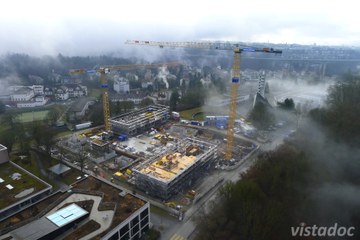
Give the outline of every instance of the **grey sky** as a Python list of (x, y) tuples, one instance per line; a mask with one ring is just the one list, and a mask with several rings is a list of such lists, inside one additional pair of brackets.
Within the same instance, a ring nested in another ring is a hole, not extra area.
[(353, 0), (334, 0), (322, 1), (308, 0), (296, 1), (274, 0), (270, 1), (260, 0), (245, 1), (225, 0), (218, 1), (208, 0), (183, 0), (175, 1), (165, 0), (139, 1), (103, 0), (99, 1), (87, 0), (30, 0), (2, 1), (0, 19), (0, 54), (12, 52), (40, 55), (61, 53), (65, 55), (95, 55), (115, 51), (119, 51), (128, 47), (123, 44), (126, 39), (183, 41), (202, 40), (221, 40), (228, 41), (290, 43), (333, 45), (360, 45), (360, 28), (357, 24), (358, 4)]

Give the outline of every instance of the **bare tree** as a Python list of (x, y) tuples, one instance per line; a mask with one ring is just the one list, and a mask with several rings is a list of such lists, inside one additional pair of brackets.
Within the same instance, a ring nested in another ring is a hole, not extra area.
[(82, 175), (84, 170), (86, 160), (87, 158), (87, 152), (85, 146), (81, 146), (77, 154), (76, 155), (76, 160), (79, 164), (81, 173)]

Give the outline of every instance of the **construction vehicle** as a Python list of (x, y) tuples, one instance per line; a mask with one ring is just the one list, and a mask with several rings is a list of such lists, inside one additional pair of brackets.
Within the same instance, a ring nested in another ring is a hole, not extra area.
[(228, 123), (227, 130), (227, 142), (225, 156), (225, 160), (231, 160), (232, 158), (233, 143), (234, 137), (234, 126), (236, 115), (236, 100), (239, 86), (240, 74), (240, 54), (243, 52), (257, 52), (281, 54), (283, 50), (279, 50), (271, 48), (262, 48), (246, 46), (246, 44), (242, 43), (220, 42), (213, 42), (209, 41), (205, 42), (167, 42), (147, 41), (131, 40), (127, 40), (125, 44), (139, 45), (152, 46), (158, 46), (161, 48), (167, 47), (178, 48), (191, 48), (221, 50), (232, 50), (234, 53), (232, 70), (232, 74), (230, 96), (230, 107)]
[(170, 62), (170, 63), (148, 64), (140, 64), (120, 65), (104, 66), (100, 67), (97, 69), (87, 69), (83, 68), (77, 69), (71, 69), (68, 74), (76, 74), (74, 75), (89, 73), (96, 73), (96, 72), (100, 73), (100, 78), (102, 93), (103, 112), (104, 118), (104, 127), (106, 132), (110, 132), (111, 131), (110, 124), (109, 119), (110, 121), (110, 109), (109, 105), (108, 86), (108, 82), (106, 76), (106, 74), (110, 72), (111, 71), (132, 70), (144, 68), (156, 68), (166, 66), (175, 66), (181, 64), (178, 62)]
[(177, 205), (176, 204), (175, 202), (167, 202), (164, 204), (168, 207), (173, 208), (175, 209)]

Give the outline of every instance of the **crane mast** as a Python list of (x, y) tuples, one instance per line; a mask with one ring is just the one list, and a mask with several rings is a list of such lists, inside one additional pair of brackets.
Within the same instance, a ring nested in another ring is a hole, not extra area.
[(139, 45), (152, 46), (158, 46), (161, 48), (167, 47), (184, 48), (214, 49), (217, 50), (232, 50), (234, 53), (232, 71), (232, 78), (230, 92), (230, 104), (228, 124), (227, 135), (227, 142), (225, 156), (226, 160), (232, 160), (232, 152), (234, 137), (234, 126), (236, 115), (236, 101), (240, 78), (240, 54), (243, 52), (259, 52), (281, 54), (283, 50), (279, 50), (271, 48), (264, 48), (252, 47), (248, 46), (244, 43), (220, 42), (221, 41), (215, 42), (208, 41), (202, 42), (165, 42), (149, 41), (131, 40), (127, 40), (125, 44)]
[(110, 132), (111, 129), (109, 121), (110, 117), (110, 109), (108, 91), (108, 83), (107, 78), (105, 74), (105, 69), (102, 69), (104, 70), (100, 72), (100, 78), (102, 93), (103, 112), (104, 122), (104, 128), (106, 132)]
[(228, 123), (227, 134), (227, 143), (226, 147), (225, 158), (226, 160), (230, 160), (232, 157), (232, 151), (234, 135), (234, 125), (236, 117), (236, 103), (237, 93), (239, 88), (240, 74), (240, 53), (241, 53), (240, 49), (235, 49), (234, 52), (233, 62), (232, 73), (232, 80), (230, 90), (230, 106)]
[(84, 68), (77, 69), (73, 69), (68, 72), (71, 74), (80, 74), (97, 72), (100, 73), (100, 79), (102, 95), (103, 112), (104, 122), (104, 128), (106, 132), (110, 132), (111, 130), (110, 121), (109, 123), (110, 117), (110, 110), (108, 90), (108, 81), (106, 75), (108, 73), (111, 71), (132, 70), (144, 68), (154, 68), (166, 66), (174, 66), (182, 64), (179, 62), (168, 62), (170, 63), (147, 64), (139, 64), (119, 65), (103, 66), (95, 70), (93, 69), (88, 70)]

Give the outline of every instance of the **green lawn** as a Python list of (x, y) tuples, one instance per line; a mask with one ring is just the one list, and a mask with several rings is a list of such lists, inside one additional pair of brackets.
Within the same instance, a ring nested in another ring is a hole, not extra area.
[(33, 155), (29, 156), (28, 156), (22, 160), (16, 156), (12, 156), (12, 158), (13, 162), (30, 172), (35, 175), (41, 178), (42, 177), (41, 175), (40, 168), (38, 167), (36, 162), (33, 156)]
[(150, 210), (151, 212), (160, 216), (167, 216), (169, 215), (168, 212), (156, 206), (152, 205), (150, 205)]
[(81, 176), (81, 171), (80, 171), (76, 169), (72, 168), (69, 173), (66, 173), (64, 177), (61, 178), (61, 181), (66, 184), (69, 185), (70, 185), (75, 182), (77, 181), (77, 177)]
[(89, 97), (93, 97), (97, 98), (101, 96), (101, 89), (90, 89), (89, 96)]
[(65, 131), (63, 131), (56, 134), (55, 138), (59, 138), (67, 136), (73, 134), (73, 132), (69, 130)]
[[(192, 120), (190, 119), (192, 119), (192, 115), (195, 113), (203, 111), (202, 110), (202, 108), (200, 107), (196, 108), (195, 108), (179, 112), (182, 119)], [(203, 114), (200, 114), (196, 116), (195, 120), (202, 121), (204, 116)]]
[(28, 112), (19, 114), (18, 119), (20, 122), (25, 123), (35, 121), (44, 120), (46, 117), (49, 111), (50, 110), (42, 110), (44, 111), (40, 111)]

